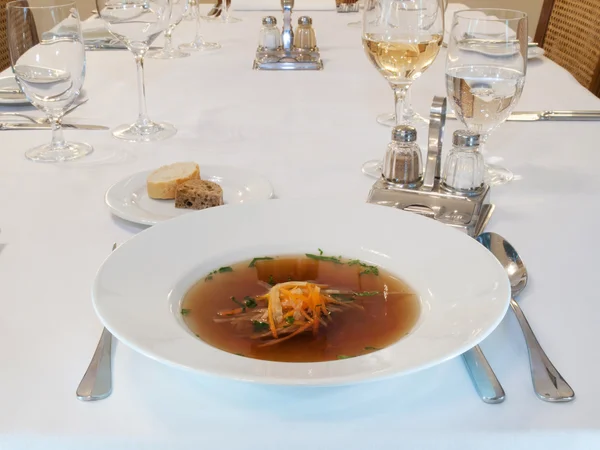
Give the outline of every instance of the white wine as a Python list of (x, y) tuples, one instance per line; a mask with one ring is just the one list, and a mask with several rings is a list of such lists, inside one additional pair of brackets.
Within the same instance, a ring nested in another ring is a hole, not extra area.
[(398, 40), (386, 40), (384, 36), (373, 34), (366, 34), (363, 38), (363, 47), (370, 61), (391, 84), (406, 84), (416, 79), (432, 64), (439, 52), (442, 41), (442, 35), (433, 35), (418, 43), (414, 43)]
[(448, 97), (457, 117), (471, 130), (484, 135), (488, 134), (507, 119), (516, 105), (521, 94), (525, 80), (524, 74), (517, 70), (507, 68), (491, 66), (466, 66), (447, 69), (446, 76)]

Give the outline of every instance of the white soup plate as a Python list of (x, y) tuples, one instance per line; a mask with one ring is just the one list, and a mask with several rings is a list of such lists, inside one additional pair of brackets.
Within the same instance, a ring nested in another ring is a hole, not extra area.
[[(98, 316), (109, 331), (124, 344), (149, 357), (166, 364), (200, 373), (257, 383), (289, 385), (340, 385), (410, 373), (436, 365), (461, 354), (486, 338), (502, 320), (509, 306), (510, 286), (503, 268), (485, 248), (462, 232), (427, 218), (392, 208), (362, 203), (318, 200), (273, 201), (225, 206), (187, 215), (159, 224), (140, 233), (113, 252), (99, 269), (93, 287), (93, 303)], [(258, 360), (228, 353), (206, 344), (187, 329), (180, 314), (182, 298), (191, 286), (216, 268), (262, 256), (301, 254), (315, 252), (319, 247), (327, 254), (362, 260), (381, 267), (403, 279), (419, 294), (422, 314), (409, 334), (387, 348), (365, 355), (336, 361), (312, 363), (287, 363)]]

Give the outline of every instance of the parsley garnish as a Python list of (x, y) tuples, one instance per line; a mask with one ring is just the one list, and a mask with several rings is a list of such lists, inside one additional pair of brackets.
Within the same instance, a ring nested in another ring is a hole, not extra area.
[(257, 258), (253, 258), (248, 267), (255, 267), (255, 265), (257, 261), (268, 260), (272, 260), (275, 258), (269, 257), (255, 257)]
[(368, 346), (363, 348), (367, 351), (374, 351), (381, 350), (381, 348), (374, 347), (370, 346)]
[(241, 353), (235, 353), (235, 355), (244, 357), (245, 356)]
[(321, 256), (322, 256), (324, 252), (323, 251), (322, 249), (318, 248), (319, 254)]
[(356, 299), (349, 294), (330, 294), (331, 297), (339, 301), (346, 302), (352, 302)]
[(286, 317), (285, 320), (289, 325), (292, 325), (295, 321), (294, 317), (290, 316), (291, 317)]
[(233, 272), (233, 268), (229, 266), (225, 266), (218, 269), (218, 273)]
[(243, 303), (239, 301), (233, 296), (229, 298), (231, 299), (231, 300), (242, 308), (243, 312), (247, 311), (246, 310), (246, 305)]
[(245, 296), (244, 299), (244, 303), (246, 307), (251, 308), (255, 308), (257, 305), (255, 299), (249, 296)]
[(252, 322), (254, 331), (258, 332), (267, 330), (269, 327), (268, 323), (254, 320)]
[(339, 360), (352, 358), (354, 356), (342, 355), (337, 355), (337, 359)]
[(337, 264), (342, 264), (341, 257), (327, 256), (318, 255), (312, 254), (305, 254), (308, 258), (321, 261), (327, 262), (331, 262)]
[(353, 294), (358, 297), (375, 296), (380, 294), (380, 292), (378, 291), (363, 291), (365, 292), (360, 292)]
[(268, 285), (269, 284), (273, 286), (276, 284), (277, 284), (274, 279), (273, 275), (269, 275), (268, 281)]
[(190, 314), (191, 310), (192, 309), (181, 309), (181, 314), (182, 316), (186, 316)]
[(365, 275), (372, 274), (378, 276), (379, 274), (379, 269), (375, 266), (369, 265), (357, 259), (352, 259), (354, 260), (350, 260), (347, 264), (350, 266), (358, 265), (365, 269), (358, 274), (361, 275)]

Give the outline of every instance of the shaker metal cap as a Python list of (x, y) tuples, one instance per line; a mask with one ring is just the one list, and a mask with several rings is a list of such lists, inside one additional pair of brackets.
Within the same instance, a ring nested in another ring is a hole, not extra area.
[(277, 25), (277, 19), (273, 16), (265, 16), (267, 17), (263, 17), (262, 22), (263, 25)]
[(308, 16), (301, 16), (298, 20), (298, 24), (301, 25), (312, 25), (312, 18)]
[(417, 132), (415, 128), (409, 125), (399, 125), (394, 128), (392, 134), (392, 140), (399, 142), (412, 142), (416, 141), (417, 137)]
[(457, 146), (466, 147), (475, 147), (479, 146), (480, 142), (480, 134), (466, 130), (456, 130), (453, 135), (453, 145)]

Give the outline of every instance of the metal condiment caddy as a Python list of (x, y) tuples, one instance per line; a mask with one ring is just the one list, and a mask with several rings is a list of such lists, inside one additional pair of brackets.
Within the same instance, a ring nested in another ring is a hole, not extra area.
[[(479, 234), (493, 213), (494, 207), (490, 202), (490, 186), (484, 183), (468, 191), (451, 188), (443, 183), (441, 177), (442, 146), (446, 114), (446, 98), (440, 97), (434, 97), (431, 109), (429, 129), (427, 156), (423, 175), (409, 183), (402, 183), (395, 177), (391, 178), (383, 173), (381, 178), (374, 184), (369, 193), (367, 202), (401, 209), (421, 214), (457, 228), (472, 236)], [(390, 167), (390, 149), (386, 157), (386, 167)], [(397, 164), (402, 165), (406, 164), (405, 160), (397, 160)], [(417, 167), (410, 173), (419, 174)]]
[[(299, 48), (294, 45), (294, 32), (292, 22), (292, 12), (294, 4), (294, 0), (281, 0), (283, 15), (283, 25), (281, 33), (281, 46), (277, 48), (266, 48), (260, 44), (256, 52), (253, 68), (257, 70), (319, 70), (323, 69), (323, 63), (321, 59), (312, 28), (312, 21), (310, 17), (302, 16), (299, 21), (299, 25), (305, 28), (302, 32), (307, 32), (306, 27), (310, 28), (308, 31), (315, 45), (310, 48)], [(307, 42), (305, 38), (301, 42)]]

